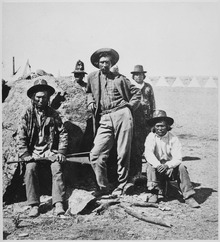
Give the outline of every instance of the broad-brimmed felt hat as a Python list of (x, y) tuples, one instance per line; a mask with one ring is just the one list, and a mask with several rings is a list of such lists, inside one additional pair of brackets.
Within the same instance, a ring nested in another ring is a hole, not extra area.
[(75, 69), (73, 72), (70, 72), (75, 74), (76, 73), (83, 74), (87, 74), (84, 70), (84, 63), (80, 60), (79, 60), (76, 62)]
[(170, 117), (168, 117), (165, 111), (161, 110), (155, 110), (153, 114), (153, 117), (147, 121), (147, 124), (152, 127), (157, 123), (161, 121), (165, 121), (168, 123), (166, 124), (172, 125), (174, 123), (174, 119)]
[(37, 79), (36, 81), (35, 79), (34, 85), (32, 87), (28, 89), (27, 94), (27, 95), (30, 99), (34, 93), (43, 91), (47, 91), (49, 95), (50, 96), (54, 94), (55, 90), (54, 88), (47, 84), (47, 81), (43, 79)]
[(143, 66), (141, 65), (136, 65), (135, 64), (134, 69), (131, 73), (131, 74), (138, 73), (145, 73), (148, 71), (144, 71)]
[(113, 67), (118, 61), (119, 59), (119, 54), (114, 49), (110, 48), (102, 48), (100, 49), (99, 49), (93, 53), (90, 59), (92, 64), (97, 68), (99, 68), (99, 59), (105, 54), (109, 55), (111, 58), (111, 63)]

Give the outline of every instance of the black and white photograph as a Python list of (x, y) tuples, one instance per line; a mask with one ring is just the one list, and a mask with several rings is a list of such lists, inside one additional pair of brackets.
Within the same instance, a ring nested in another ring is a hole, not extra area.
[(2, 81), (1, 130), (2, 174), (1, 231), (3, 240), (54, 240), (58, 241), (75, 240), (219, 240), (218, 226), (218, 186), (219, 182), (218, 147), (218, 125), (220, 44), (220, 0), (129, 0), (125, 1), (105, 0), (53, 0), (31, 0), (27, 1), (2, 0), (0, 5), (2, 14), (1, 36), (2, 46)]

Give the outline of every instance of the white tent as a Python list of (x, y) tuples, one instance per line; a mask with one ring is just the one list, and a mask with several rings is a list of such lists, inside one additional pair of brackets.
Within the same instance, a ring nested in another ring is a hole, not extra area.
[(209, 77), (209, 78), (204, 86), (206, 88), (217, 88), (217, 85), (214, 79), (212, 78), (214, 77)]
[(184, 87), (184, 85), (180, 78), (178, 76), (173, 83), (172, 87)]
[(21, 68), (21, 66), (15, 71), (14, 75), (11, 76), (10, 81), (12, 81), (12, 82), (17, 80), (20, 79), (26, 79), (30, 77), (31, 77), (31, 67), (29, 63), (29, 61), (28, 59), (25, 65), (23, 70), (23, 68)]
[(169, 85), (165, 78), (166, 77), (160, 77), (160, 78), (156, 84), (156, 86), (165, 86), (169, 87)]
[(188, 86), (189, 87), (201, 87), (196, 77), (193, 77), (191, 81)]

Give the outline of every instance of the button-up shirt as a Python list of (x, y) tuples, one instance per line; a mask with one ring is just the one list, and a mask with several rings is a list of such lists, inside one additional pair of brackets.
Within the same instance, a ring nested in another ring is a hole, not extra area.
[(123, 99), (121, 95), (116, 87), (114, 83), (114, 77), (112, 73), (107, 74), (109, 75), (103, 75), (101, 72), (100, 76), (101, 92), (101, 99), (100, 101), (101, 105), (101, 109), (102, 111), (109, 110), (125, 105), (126, 102)]
[(145, 143), (145, 157), (148, 162), (154, 167), (156, 168), (158, 165), (166, 163), (167, 164), (169, 168), (174, 168), (179, 165), (182, 161), (182, 151), (181, 153), (182, 148), (181, 144), (177, 136), (173, 135), (172, 133), (168, 131), (163, 137), (159, 136), (155, 133), (151, 132), (147, 137)]

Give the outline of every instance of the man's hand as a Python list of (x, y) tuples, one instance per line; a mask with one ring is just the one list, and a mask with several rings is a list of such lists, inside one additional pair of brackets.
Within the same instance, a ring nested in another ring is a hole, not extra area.
[(169, 177), (171, 177), (173, 172), (173, 168), (170, 168), (166, 170), (166, 175)]
[(94, 104), (93, 102), (88, 105), (88, 110), (92, 112), (93, 113), (95, 113), (96, 106), (95, 103)]
[(163, 173), (164, 172), (169, 168), (168, 165), (164, 164), (160, 164), (162, 165), (157, 166), (157, 168), (156, 168), (159, 173)]
[(22, 158), (24, 160), (22, 161), (29, 162), (34, 160), (34, 158), (30, 155), (27, 156)]
[(66, 160), (66, 156), (60, 153), (59, 153), (55, 155), (57, 156), (56, 157), (55, 161), (58, 161), (60, 163), (64, 163)]

